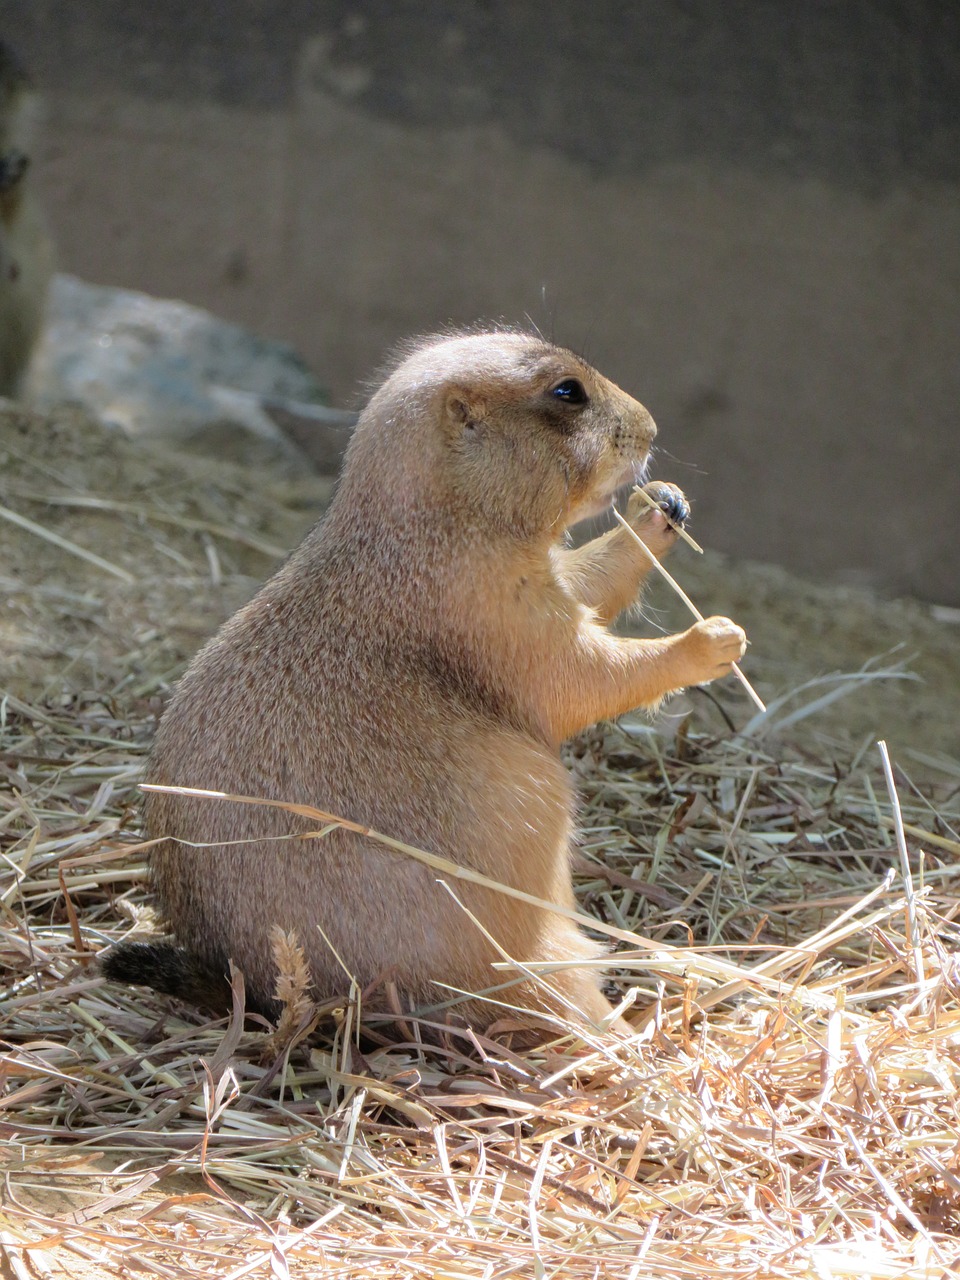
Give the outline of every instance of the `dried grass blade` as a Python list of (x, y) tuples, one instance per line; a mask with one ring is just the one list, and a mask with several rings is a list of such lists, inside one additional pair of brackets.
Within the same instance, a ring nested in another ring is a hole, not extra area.
[[(614, 516), (642, 550), (652, 565), (668, 583), (697, 619), (703, 622), (704, 616), (676, 580), (654, 555), (625, 519), (616, 509), (612, 508)], [(732, 673), (740, 682), (751, 699), (761, 712), (766, 712), (766, 706), (738, 665), (735, 662), (732, 666)]]
[(914, 962), (914, 977), (922, 989), (925, 984), (925, 974), (918, 916), (918, 906), (903, 825), (903, 819), (887, 745), (883, 739), (877, 743), (881, 757), (885, 780), (892, 808), (896, 841), (900, 859), (901, 871), (904, 887), (909, 940)]
[[(900, 825), (903, 832), (936, 848), (944, 850), (960, 857), (960, 842), (937, 834), (916, 825), (905, 822), (901, 818)], [(895, 818), (881, 815), (881, 821), (884, 826), (896, 830), (897, 823)]]
[(105, 499), (90, 495), (62, 496), (58, 495), (24, 494), (26, 498), (42, 502), (46, 505), (70, 508), (91, 509), (133, 515), (139, 518), (191, 531), (206, 533), (247, 547), (268, 556), (279, 558), (287, 554), (287, 550), (267, 541), (222, 524), (178, 515), (135, 503), (129, 503)]
[(118, 578), (129, 585), (133, 585), (138, 581), (134, 575), (74, 542), (67, 539), (0, 504), (0, 517), (40, 538)]

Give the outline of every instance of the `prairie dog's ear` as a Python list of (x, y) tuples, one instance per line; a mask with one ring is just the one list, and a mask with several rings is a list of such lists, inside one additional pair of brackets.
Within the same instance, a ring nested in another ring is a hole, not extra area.
[(482, 397), (472, 390), (457, 384), (448, 388), (445, 397), (445, 422), (451, 434), (459, 435), (465, 431), (474, 430), (481, 425), (486, 413), (486, 406)]

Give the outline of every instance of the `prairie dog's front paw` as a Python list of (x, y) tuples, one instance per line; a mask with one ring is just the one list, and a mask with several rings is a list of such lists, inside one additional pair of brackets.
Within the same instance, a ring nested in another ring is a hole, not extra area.
[[(644, 493), (663, 510), (669, 519), (680, 526), (690, 517), (690, 503), (681, 489), (677, 486), (669, 482), (659, 480), (649, 482), (643, 486)], [(628, 511), (633, 514), (632, 504), (637, 503), (636, 512), (641, 515), (644, 510), (654, 514), (641, 497), (635, 493), (631, 495)]]
[(666, 553), (676, 542), (677, 534), (670, 526), (668, 520), (681, 527), (690, 516), (690, 505), (682, 490), (674, 484), (663, 481), (652, 481), (643, 486), (643, 491), (656, 505), (659, 510), (652, 508), (636, 490), (630, 496), (627, 506), (627, 517), (631, 525), (653, 553), (659, 557)]
[(704, 684), (729, 673), (733, 664), (743, 657), (746, 647), (746, 635), (742, 628), (726, 617), (712, 616), (698, 622), (683, 634), (684, 665), (689, 668), (689, 675), (685, 678), (684, 684)]

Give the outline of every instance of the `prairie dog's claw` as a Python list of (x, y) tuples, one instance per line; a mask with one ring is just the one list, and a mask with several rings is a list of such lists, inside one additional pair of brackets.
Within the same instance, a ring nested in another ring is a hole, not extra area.
[[(690, 516), (690, 504), (682, 490), (677, 486), (665, 481), (652, 481), (643, 486), (642, 491), (664, 514), (670, 522), (681, 527)], [(628, 518), (635, 520), (652, 515), (652, 509), (637, 490), (633, 492), (628, 503)]]

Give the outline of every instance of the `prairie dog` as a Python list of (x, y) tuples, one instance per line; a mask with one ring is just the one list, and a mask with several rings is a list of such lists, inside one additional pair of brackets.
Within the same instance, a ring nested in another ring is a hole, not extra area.
[[(639, 477), (657, 428), (646, 409), (572, 353), (521, 331), (493, 331), (429, 338), (409, 347), (361, 414), (329, 512), (279, 570), (196, 657), (161, 720), (147, 779), (312, 804), (564, 907), (574, 906), (570, 867), (575, 795), (557, 750), (564, 739), (598, 720), (657, 703), (667, 692), (724, 675), (745, 650), (744, 632), (726, 618), (710, 618), (677, 635), (654, 640), (617, 638), (604, 625), (635, 599), (648, 564), (625, 530), (616, 529), (573, 551), (562, 544), (567, 527), (607, 506), (619, 487)], [(495, 949), (424, 865), (341, 828), (310, 842), (282, 839), (312, 826), (277, 809), (153, 793), (145, 803), (147, 834), (167, 838), (152, 855), (156, 894), (179, 945), (125, 944), (105, 956), (104, 973), (198, 999), (223, 986), (228, 959), (243, 969), (250, 1006), (270, 1013), (277, 973), (268, 935), (274, 925), (295, 932), (306, 954), (319, 998), (348, 992), (347, 968), (378, 1008), (387, 977), (406, 1005), (434, 1005), (450, 998), (450, 987), (476, 993), (505, 982)], [(460, 880), (455, 892), (510, 956), (522, 961), (575, 962), (541, 984), (525, 979), (502, 993), (533, 1022), (544, 1011), (594, 1025), (611, 1014), (595, 970), (575, 966), (601, 952), (571, 921)], [(652, 552), (661, 558), (676, 540), (662, 516), (634, 498), (627, 516)], [(482, 1028), (503, 1014), (497, 1004), (478, 998), (457, 1005), (456, 1015)], [(680, 520), (688, 513), (683, 495), (671, 484), (647, 487)]]
[(0, 41), (0, 396), (17, 396), (42, 324), (46, 297), (52, 270), (52, 247), (28, 181), (30, 135), (35, 101), (29, 78), (11, 49)]

